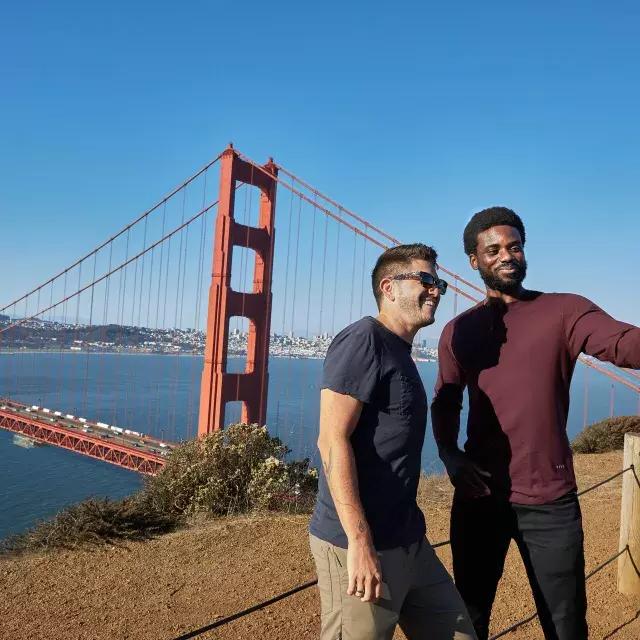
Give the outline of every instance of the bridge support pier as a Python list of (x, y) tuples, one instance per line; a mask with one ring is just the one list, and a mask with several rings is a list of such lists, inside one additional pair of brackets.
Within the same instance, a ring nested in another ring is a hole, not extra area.
[[(215, 233), (212, 276), (209, 294), (207, 330), (200, 398), (198, 436), (223, 429), (226, 404), (231, 401), (242, 401), (242, 422), (265, 425), (268, 387), (268, 355), (272, 296), (271, 287), (273, 264), (275, 203), (277, 180), (239, 157), (231, 146), (222, 155), (219, 200)], [(227, 373), (227, 348), (229, 332), (229, 319), (234, 316), (246, 317), (249, 321), (246, 368), (242, 374)], [(248, 293), (234, 291), (231, 287), (233, 246), (245, 247), (254, 250), (256, 255), (252, 292)], [(237, 182), (260, 188), (260, 202), (258, 227), (248, 226), (238, 223), (234, 218), (235, 194)], [(264, 168), (273, 176), (277, 176), (277, 168), (271, 160)]]

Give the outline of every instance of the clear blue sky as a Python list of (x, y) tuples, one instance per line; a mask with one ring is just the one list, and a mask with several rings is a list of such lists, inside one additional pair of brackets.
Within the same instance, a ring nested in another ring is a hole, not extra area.
[(640, 324), (640, 82), (640, 6), (634, 2), (384, 2), (262, 3), (167, 2), (23, 2), (6, 4), (0, 24), (0, 250), (4, 274), (0, 279), (0, 301), (5, 304), (117, 230), (230, 142), (257, 160), (275, 159), (404, 241), (425, 240), (438, 248), (443, 264), (471, 276), (461, 248), (461, 230), (472, 212), (495, 203), (510, 206), (523, 216), (528, 232), (529, 287), (586, 294), (619, 318)]

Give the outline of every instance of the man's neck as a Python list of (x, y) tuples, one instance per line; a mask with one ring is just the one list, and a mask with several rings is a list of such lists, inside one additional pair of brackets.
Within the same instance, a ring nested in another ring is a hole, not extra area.
[(531, 295), (531, 291), (524, 289), (520, 284), (517, 289), (507, 292), (503, 292), (493, 289), (487, 288), (486, 293), (488, 299), (498, 299), (507, 304), (528, 299)]
[(391, 317), (383, 311), (380, 311), (376, 319), (389, 330), (397, 335), (408, 343), (413, 345), (413, 340), (418, 330), (417, 328), (409, 327), (399, 319)]

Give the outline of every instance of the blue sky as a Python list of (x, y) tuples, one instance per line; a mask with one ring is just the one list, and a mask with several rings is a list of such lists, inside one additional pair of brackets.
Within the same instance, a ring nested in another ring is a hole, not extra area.
[(640, 8), (633, 2), (345, 3), (243, 3), (239, 9), (213, 2), (39, 3), (27, 0), (5, 6), (0, 24), (0, 249), (5, 275), (0, 280), (0, 302), (5, 303), (57, 271), (130, 220), (231, 142), (257, 161), (272, 157), (405, 242), (421, 240), (438, 247), (442, 263), (468, 277), (471, 273), (461, 249), (461, 231), (472, 212), (495, 203), (510, 206), (522, 215), (528, 230), (529, 286), (542, 289), (586, 294), (621, 319), (640, 324), (640, 268), (640, 84)]

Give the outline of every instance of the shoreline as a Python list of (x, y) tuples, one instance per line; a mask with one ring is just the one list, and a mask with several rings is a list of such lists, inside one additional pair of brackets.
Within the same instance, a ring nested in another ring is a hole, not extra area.
[[(112, 351), (88, 351), (54, 350), (46, 350), (42, 349), (36, 350), (30, 350), (8, 351), (0, 349), (0, 356), (5, 355), (29, 355), (42, 354), (65, 355), (115, 355), (138, 356), (182, 356), (203, 358), (205, 354), (182, 352), (177, 353), (171, 352), (134, 352)], [(269, 354), (272, 358), (287, 358), (301, 360), (320, 360), (324, 359), (324, 355), (313, 356), (309, 355), (279, 354)], [(242, 358), (248, 355), (245, 353), (234, 353), (227, 356), (231, 358)]]

